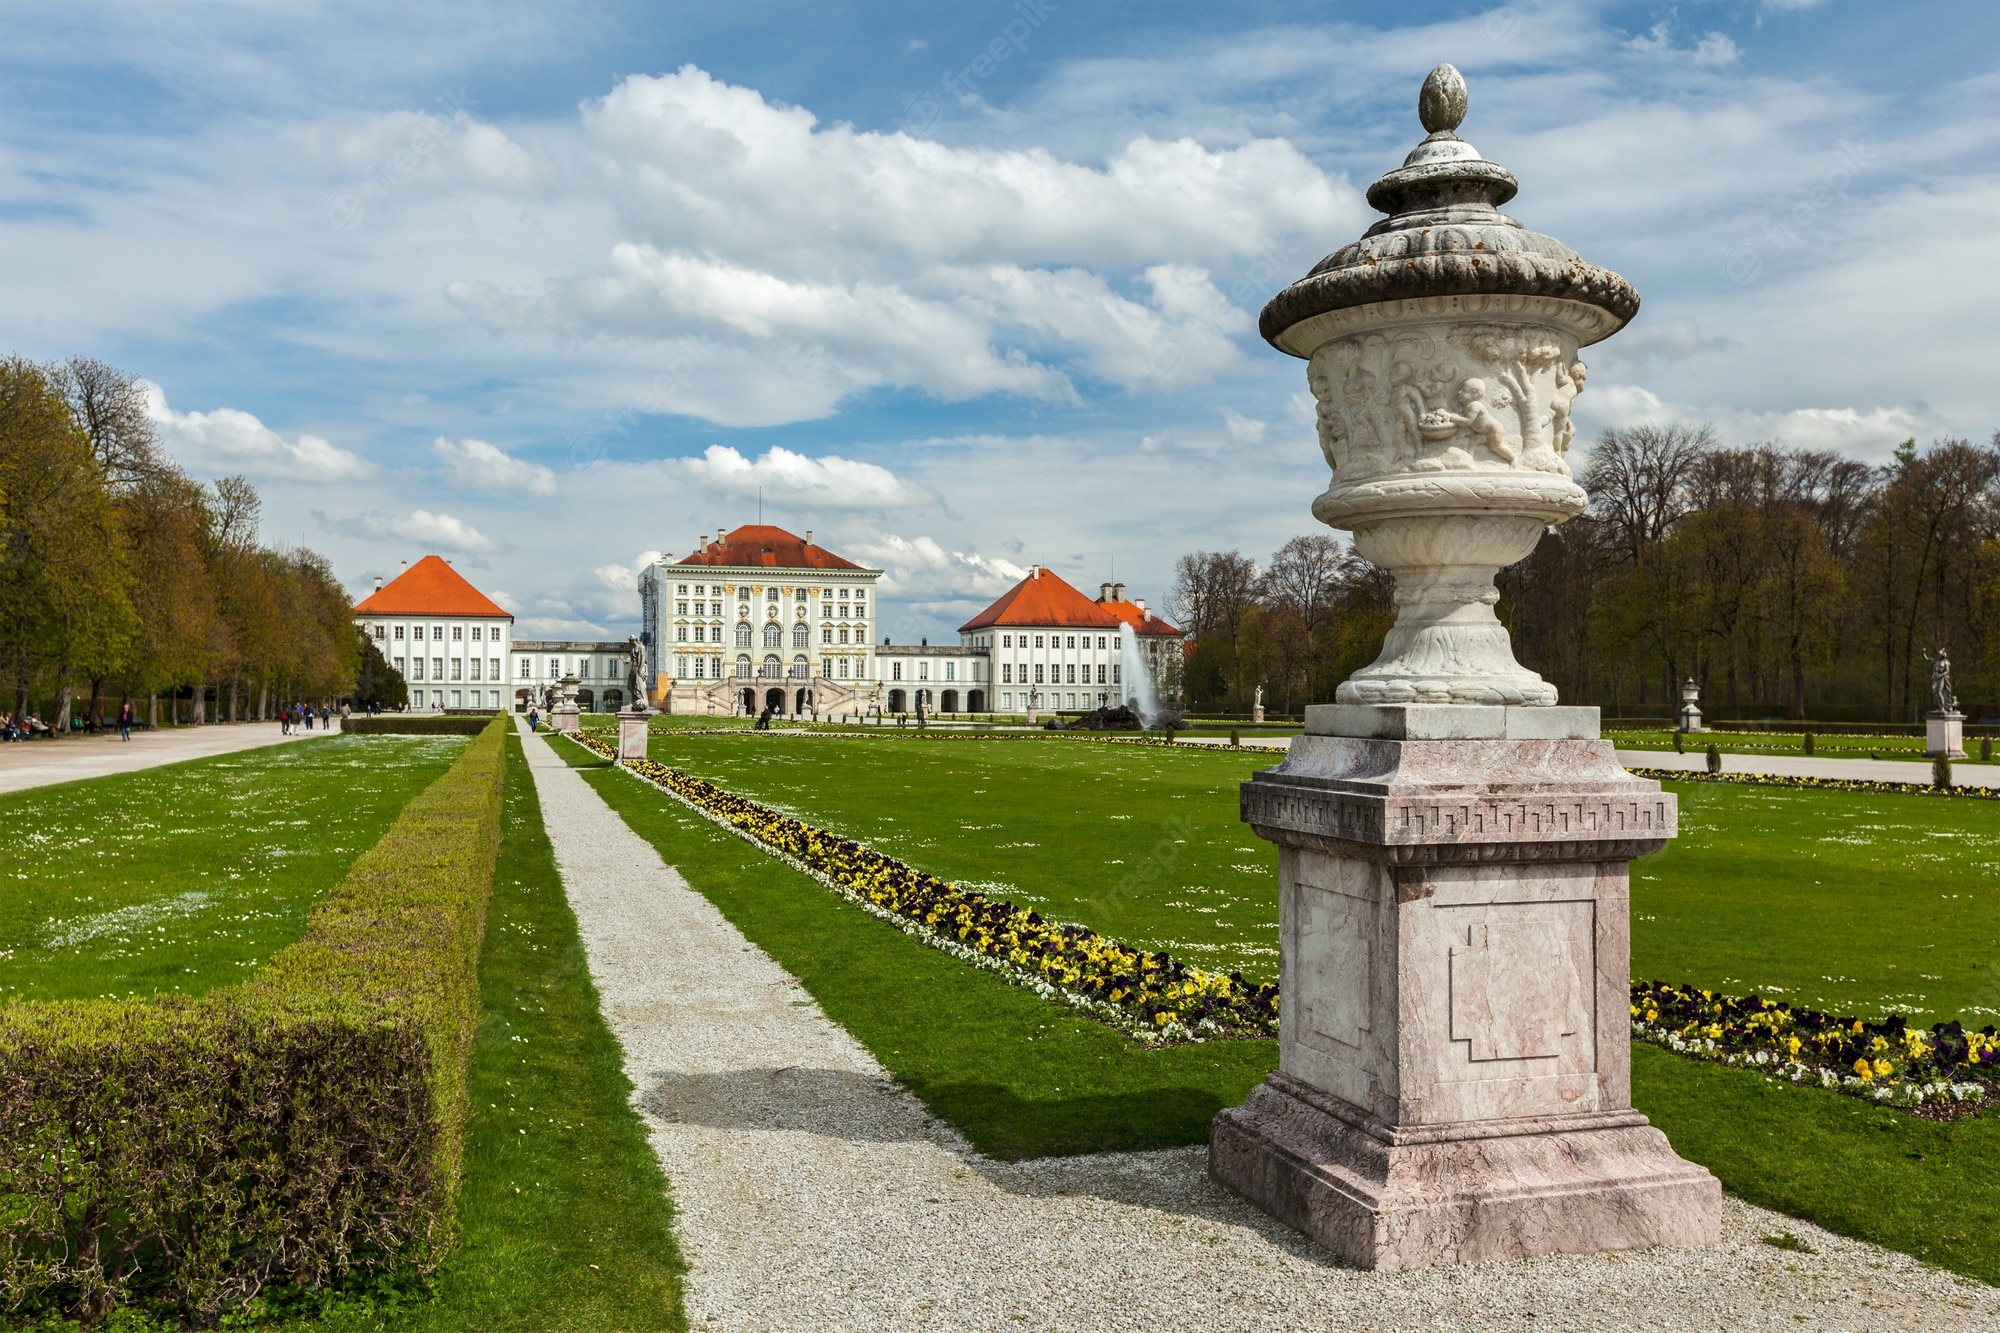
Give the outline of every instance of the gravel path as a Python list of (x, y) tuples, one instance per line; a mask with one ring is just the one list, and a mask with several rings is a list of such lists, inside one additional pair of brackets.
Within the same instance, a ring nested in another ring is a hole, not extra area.
[[(281, 734), (281, 723), (274, 721), (251, 723), (227, 723), (133, 731), (131, 742), (120, 741), (115, 730), (97, 735), (71, 735), (59, 739), (0, 744), (0, 793), (138, 770), (299, 740), (319, 738), (329, 733), (319, 728), (289, 736)], [(333, 734), (339, 734), (338, 719), (334, 719)]]
[[(2000, 1329), (2000, 1292), (1928, 1269), (1917, 1262), (1729, 1199), (1719, 1248), (1554, 1259), (1409, 1274), (1374, 1274), (1341, 1268), (1298, 1236), (1206, 1181), (1203, 1149), (1001, 1163), (980, 1157), (897, 1086), (853, 1038), (826, 1019), (804, 989), (685, 884), (539, 736), (525, 741), (555, 853), (588, 950), (590, 966), (680, 1212), (676, 1229), (692, 1265), (685, 1292), (692, 1329), (1408, 1330), (1431, 1329)], [(1779, 1251), (1759, 1238), (1788, 1230), (1815, 1252)]]

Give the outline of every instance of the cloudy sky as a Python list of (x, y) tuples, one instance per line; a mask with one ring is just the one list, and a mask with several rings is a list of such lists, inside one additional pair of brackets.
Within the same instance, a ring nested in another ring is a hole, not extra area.
[(1307, 505), (1324, 483), (1299, 366), (1254, 336), (1262, 302), (1372, 220), (1361, 191), (1417, 141), (1415, 90), (1432, 64), (1457, 63), (1472, 87), (1463, 135), (1522, 181), (1509, 213), (1631, 278), (1646, 302), (1632, 327), (1594, 352), (1581, 430), (1672, 416), (1714, 422), (1726, 441), (1822, 444), (1877, 462), (1901, 439), (1992, 433), (2000, 275), (1989, 237), (2000, 203), (2000, 6), (1783, 2), (1596, 6), (1524, 0), (1504, 5), (737, 4), (274, 5), (10, 5), (0, 67), (0, 353), (99, 356), (147, 379), (164, 439), (196, 475), (247, 474), (266, 496), (267, 537), (324, 550), (353, 590), (430, 550), (448, 556), (539, 634), (625, 632), (637, 623), (634, 569), (759, 513), (888, 572), (885, 630), (938, 638), (1037, 561), (1082, 584), (1114, 576), (1159, 599), (1180, 552), (1234, 546), (1259, 557), (1313, 525)]

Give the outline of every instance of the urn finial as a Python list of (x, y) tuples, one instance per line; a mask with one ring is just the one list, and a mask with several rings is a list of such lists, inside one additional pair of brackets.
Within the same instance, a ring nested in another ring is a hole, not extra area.
[(1460, 72), (1448, 62), (1434, 68), (1423, 83), (1419, 99), (1419, 116), (1424, 129), (1431, 134), (1452, 134), (1463, 121), (1467, 108), (1467, 86)]

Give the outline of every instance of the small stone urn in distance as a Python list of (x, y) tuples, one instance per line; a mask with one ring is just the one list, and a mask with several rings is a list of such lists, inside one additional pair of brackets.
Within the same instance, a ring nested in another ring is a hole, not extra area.
[(1703, 715), (1698, 705), (1699, 687), (1695, 680), (1690, 677), (1680, 687), (1681, 707), (1679, 711), (1679, 730), (1685, 733), (1700, 733), (1704, 731)]
[(1368, 191), (1388, 217), (1270, 301), (1261, 330), (1277, 348), (1306, 360), (1331, 482), (1312, 510), (1396, 578), (1397, 618), (1380, 657), (1308, 713), (1284, 763), (1242, 785), (1242, 817), (1280, 849), (1281, 991), (1280, 1070), (1213, 1123), (1210, 1174), (1357, 1265), (1386, 1269), (1716, 1240), (1721, 1190), (1709, 1172), (1682, 1160), (1630, 1102), (1628, 861), (1660, 849), (1676, 830), (1674, 798), (1620, 767), (1592, 708), (1558, 707), (1554, 687), (1518, 663), (1494, 611), (1496, 570), (1529, 554), (1544, 530), (1582, 512), (1587, 497), (1570, 476), (1571, 412), (1587, 375), (1577, 350), (1617, 332), (1639, 306), (1626, 280), (1498, 212), (1517, 182), (1454, 134), (1466, 110), (1465, 84), (1448, 64), (1425, 80), (1419, 110), (1430, 137)]

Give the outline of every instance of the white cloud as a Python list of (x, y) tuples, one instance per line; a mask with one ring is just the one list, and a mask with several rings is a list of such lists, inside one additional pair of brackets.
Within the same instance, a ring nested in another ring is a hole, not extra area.
[(948, 548), (926, 534), (912, 539), (885, 533), (850, 541), (847, 546), (857, 558), (884, 571), (882, 585), (883, 595), (918, 603), (955, 603), (970, 599), (992, 600), (1027, 575), (1027, 568), (1001, 558)]
[(176, 458), (199, 467), (280, 476), (315, 482), (367, 478), (375, 473), (375, 467), (359, 456), (315, 435), (303, 434), (289, 441), (249, 413), (227, 407), (206, 413), (173, 411), (160, 385), (142, 380), (147, 414), (167, 451)]
[(444, 462), (443, 474), (450, 484), (463, 490), (517, 492), (546, 497), (556, 494), (555, 475), (548, 467), (514, 458), (490, 443), (470, 438), (455, 442), (439, 436), (434, 440), (433, 449)]
[(816, 459), (776, 446), (751, 461), (731, 446), (710, 445), (702, 457), (676, 460), (671, 464), (723, 494), (748, 499), (762, 492), (767, 498), (797, 506), (811, 506), (832, 509), (889, 509), (936, 503), (939, 497), (925, 488), (903, 480), (882, 466), (829, 454)]
[(656, 550), (649, 550), (640, 553), (630, 564), (607, 564), (596, 567), (592, 572), (593, 577), (608, 591), (615, 594), (636, 594), (638, 589), (638, 577), (643, 570), (657, 563), (664, 553)]
[(1699, 66), (1720, 67), (1736, 63), (1741, 51), (1727, 35), (1712, 31), (1699, 36), (1692, 48), (1675, 47), (1672, 34), (1673, 22), (1671, 18), (1656, 23), (1649, 31), (1625, 42), (1626, 49), (1640, 54), (1684, 58)]
[(313, 516), (326, 529), (343, 535), (375, 541), (398, 541), (412, 545), (473, 554), (491, 553), (500, 549), (498, 545), (467, 522), (449, 514), (417, 509), (401, 515), (392, 515), (377, 511), (369, 511), (343, 518), (331, 518), (321, 511), (313, 510)]
[(1262, 442), (1266, 435), (1268, 423), (1262, 420), (1249, 418), (1226, 405), (1221, 410), (1227, 432), (1232, 442), (1241, 445), (1254, 445)]

